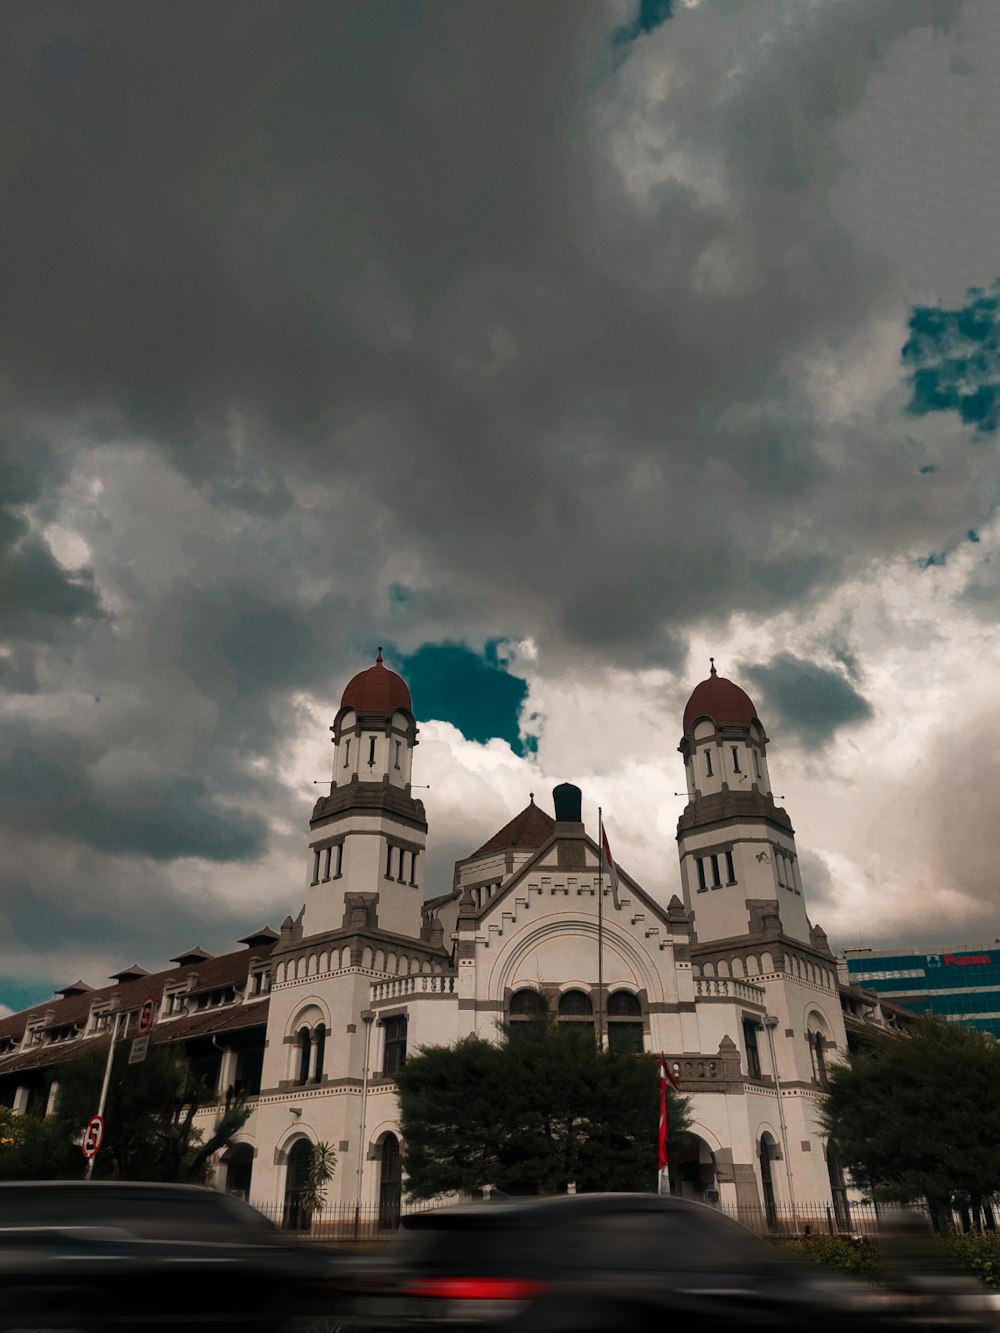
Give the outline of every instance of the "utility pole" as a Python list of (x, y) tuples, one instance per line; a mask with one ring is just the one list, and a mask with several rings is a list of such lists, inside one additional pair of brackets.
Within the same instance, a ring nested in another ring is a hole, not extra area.
[[(114, 1018), (114, 1025), (102, 1085), (97, 1113), (98, 1117), (103, 1119), (107, 1094), (109, 1086), (116, 1042), (118, 1035), (119, 1019), (123, 1016), (120, 1012), (116, 1012)], [(89, 1181), (92, 1177), (96, 1153), (88, 1159), (84, 1178)]]

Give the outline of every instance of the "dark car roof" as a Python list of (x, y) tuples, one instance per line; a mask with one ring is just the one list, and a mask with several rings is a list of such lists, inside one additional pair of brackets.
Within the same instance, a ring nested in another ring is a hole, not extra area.
[(518, 1224), (554, 1221), (562, 1214), (581, 1215), (613, 1209), (633, 1208), (644, 1211), (657, 1210), (715, 1219), (722, 1216), (715, 1208), (689, 1200), (639, 1193), (595, 1193), (524, 1198), (506, 1198), (447, 1206), (412, 1214), (403, 1218), (403, 1225), (409, 1228), (442, 1225), (494, 1225), (508, 1221)]

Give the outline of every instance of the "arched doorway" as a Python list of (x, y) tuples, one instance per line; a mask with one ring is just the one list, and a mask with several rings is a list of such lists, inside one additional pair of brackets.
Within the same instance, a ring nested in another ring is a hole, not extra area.
[(311, 1142), (301, 1137), (294, 1144), (287, 1154), (285, 1193), (283, 1215), (283, 1225), (290, 1230), (308, 1230), (311, 1223), (311, 1215), (301, 1204), (302, 1192), (307, 1183), (312, 1154)]
[(777, 1223), (777, 1211), (772, 1167), (777, 1155), (777, 1145), (770, 1133), (766, 1132), (761, 1135), (759, 1143), (759, 1159), (763, 1201), (766, 1220), (770, 1227), (775, 1227)]
[(717, 1204), (719, 1200), (715, 1157), (708, 1143), (695, 1133), (685, 1133), (676, 1149), (668, 1147), (669, 1166), (672, 1192), (676, 1195), (706, 1203)]
[(250, 1196), (254, 1155), (253, 1147), (247, 1143), (239, 1143), (231, 1146), (223, 1158), (225, 1173), (225, 1191), (248, 1200)]
[(395, 1230), (399, 1226), (401, 1206), (402, 1171), (399, 1139), (393, 1133), (386, 1133), (382, 1139), (380, 1151), (379, 1204), (378, 1224), (380, 1229)]

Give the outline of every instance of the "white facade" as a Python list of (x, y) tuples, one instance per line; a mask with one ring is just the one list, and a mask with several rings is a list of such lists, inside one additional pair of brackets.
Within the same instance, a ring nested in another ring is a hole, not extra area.
[[(781, 1209), (790, 1199), (821, 1205), (832, 1198), (824, 1139), (816, 1114), (827, 1062), (846, 1049), (836, 965), (823, 934), (808, 922), (791, 823), (771, 798), (764, 731), (746, 694), (714, 673), (697, 687), (686, 710), (682, 746), (690, 799), (677, 829), (685, 901), (658, 902), (621, 870), (618, 904), (599, 870), (597, 845), (576, 816), (556, 821), (532, 803), (481, 850), (458, 863), (452, 892), (425, 900), (421, 877), (428, 826), (410, 787), (417, 732), (405, 684), (379, 662), (350, 683), (334, 725), (333, 786), (314, 811), (307, 853), (307, 905), (297, 921), (287, 919), (271, 958), (271, 992), (261, 1093), (243, 1138), (254, 1151), (251, 1198), (277, 1210), (292, 1196), (290, 1156), (297, 1141), (329, 1142), (340, 1159), (329, 1201), (343, 1208), (391, 1209), (398, 1194), (398, 1111), (391, 1071), (400, 1054), (474, 1034), (493, 1040), (523, 991), (541, 992), (553, 1010), (592, 1008), (607, 1014), (608, 1041), (639, 1042), (646, 1051), (665, 1052), (692, 1107), (698, 1157), (677, 1164), (680, 1192), (721, 1204)], [(598, 884), (603, 889), (603, 994), (598, 995)]]

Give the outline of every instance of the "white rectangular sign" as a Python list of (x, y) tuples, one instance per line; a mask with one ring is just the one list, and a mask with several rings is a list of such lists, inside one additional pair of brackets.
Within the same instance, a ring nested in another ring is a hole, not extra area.
[(148, 1051), (149, 1041), (149, 1035), (133, 1038), (128, 1061), (129, 1064), (139, 1063), (145, 1060)]

